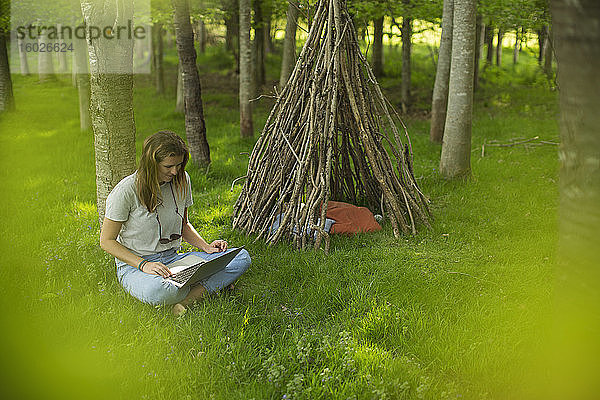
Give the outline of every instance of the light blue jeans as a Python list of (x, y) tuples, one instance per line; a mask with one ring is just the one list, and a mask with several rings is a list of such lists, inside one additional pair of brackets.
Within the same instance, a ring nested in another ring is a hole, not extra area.
[[(118, 281), (128, 293), (143, 302), (154, 305), (165, 305), (178, 303), (188, 295), (191, 287), (179, 288), (161, 276), (142, 272), (135, 267), (116, 259), (117, 266), (116, 270)], [(210, 293), (217, 292), (237, 280), (247, 269), (250, 265), (251, 259), (247, 251), (243, 248), (232, 261), (222, 270), (199, 282)], [(219, 252), (215, 253), (196, 252), (178, 253), (173, 249), (142, 257), (151, 262), (161, 262), (166, 265), (182, 258), (189, 254), (193, 254), (208, 260), (223, 254)], [(234, 250), (230, 248), (227, 252)]]

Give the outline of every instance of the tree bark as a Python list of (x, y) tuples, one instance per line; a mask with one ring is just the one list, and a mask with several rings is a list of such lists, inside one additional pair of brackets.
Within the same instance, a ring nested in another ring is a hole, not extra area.
[(77, 90), (78, 88), (78, 99), (80, 123), (80, 130), (85, 131), (89, 130), (91, 126), (90, 113), (90, 78), (88, 64), (88, 53), (84, 42), (76, 39), (73, 44), (74, 46), (73, 71), (75, 75)]
[(240, 19), (239, 23), (240, 31), (239, 35), (240, 41), (240, 72), (239, 77), (240, 81), (239, 86), (240, 116), (240, 133), (242, 137), (253, 137), (253, 128), (252, 107), (250, 101), (252, 86), (251, 53), (252, 53), (250, 39), (250, 25), (251, 5), (250, 0), (240, 0), (239, 5), (239, 15)]
[[(54, 67), (52, 57), (52, 53), (47, 51), (43, 52), (41, 50), (38, 54), (38, 76), (39, 82), (45, 82), (53, 78), (54, 78)], [(44, 46), (45, 47), (51, 43), (46, 31), (42, 30), (38, 37), (38, 46), (40, 47)]]
[(513, 49), (513, 65), (517, 65), (519, 56), (520, 51), (521, 35), (521, 28), (517, 27), (515, 31), (515, 45)]
[(538, 39), (538, 64), (541, 65), (543, 64), (546, 47), (547, 46), (546, 29), (544, 26), (542, 29), (537, 31)]
[(14, 94), (13, 92), (12, 81), (8, 56), (7, 41), (7, 36), (4, 31), (0, 27), (0, 112), (15, 110)]
[(297, 0), (290, 0), (288, 5), (284, 44), (282, 58), (282, 62), (279, 85), (279, 89), (283, 89), (283, 88), (287, 82), (296, 62), (296, 37), (298, 13), (298, 8), (299, 4)]
[(185, 112), (184, 102), (183, 89), (183, 84), (181, 66), (182, 65), (178, 64), (177, 80), (176, 97), (176, 102), (175, 111), (182, 114)]
[(407, 17), (403, 17), (401, 33), (402, 37), (402, 60), (401, 83), (401, 101), (403, 113), (406, 113), (410, 104), (411, 78), (411, 63), (412, 41), (412, 18)]
[(485, 29), (485, 38), (487, 50), (486, 55), (486, 65), (492, 65), (494, 52), (494, 47), (493, 43), (494, 35), (494, 28), (491, 26), (486, 26)]
[(479, 14), (477, 14), (476, 19), (475, 44), (474, 67), (474, 71), (473, 90), (476, 91), (478, 87), (479, 75), (479, 68), (481, 55), (482, 51), (481, 50), (484, 37), (485, 29), (485, 25), (482, 21), (482, 16)]
[(550, 358), (554, 363), (550, 399), (593, 399), (600, 390), (600, 383), (595, 373), (599, 368), (600, 343), (597, 338), (600, 327), (600, 215), (600, 137), (598, 130), (600, 119), (598, 108), (600, 101), (600, 81), (597, 76), (600, 69), (600, 3), (596, 0), (581, 0), (576, 3), (566, 0), (552, 0), (551, 7), (555, 50), (558, 66), (561, 144), (559, 148), (560, 180), (558, 263), (555, 274), (554, 297), (553, 301), (555, 342), (551, 344)]
[(17, 42), (19, 54), (20, 65), (20, 69), (21, 75), (25, 75), (23, 76), (29, 75), (29, 66), (28, 62), (27, 53), (24, 51), (25, 41), (19, 38), (17, 38)]
[(475, 0), (454, 0), (453, 22), (452, 55), (449, 85), (448, 107), (443, 140), (440, 167), (440, 173), (446, 178), (452, 178), (470, 175), (471, 133), (473, 97), (473, 82), (475, 31)]
[(554, 56), (553, 52), (553, 48), (552, 32), (548, 26), (545, 27), (546, 31), (545, 49), (544, 54), (544, 72), (548, 80), (552, 80), (553, 76), (552, 64)]
[(504, 31), (503, 30), (499, 28), (497, 35), (496, 56), (496, 66), (500, 67), (502, 64), (502, 43), (504, 35)]
[(432, 99), (432, 111), (430, 129), (430, 141), (434, 143), (442, 143), (446, 116), (448, 97), (448, 89), (452, 49), (453, 0), (444, 0), (443, 6), (442, 29), (438, 58), (437, 68)]
[(196, 23), (196, 35), (199, 46), (199, 50), (201, 53), (205, 53), (206, 46), (207, 40), (207, 33), (206, 26), (203, 19), (199, 18)]
[[(90, 76), (91, 102), (90, 113), (94, 135), (97, 195), (97, 204), (100, 223), (104, 220), (106, 198), (114, 186), (124, 177), (135, 171), (135, 128), (133, 108), (133, 42), (125, 40), (115, 41), (89, 39), (89, 30), (87, 41), (90, 61)], [(105, 26), (111, 22), (126, 26), (128, 20), (133, 19), (133, 8), (132, 3), (90, 0), (81, 0), (82, 12), (86, 26)], [(118, 70), (122, 73), (111, 73)]]
[(372, 58), (373, 72), (376, 77), (382, 77), (384, 73), (383, 70), (383, 27), (384, 17), (382, 16), (373, 20), (374, 30), (373, 50), (372, 54)]
[(172, 0), (174, 11), (174, 23), (175, 27), (177, 51), (182, 71), (183, 95), (184, 99), (186, 136), (192, 160), (198, 167), (204, 167), (210, 163), (210, 151), (206, 136), (206, 131), (201, 94), (201, 89), (199, 76), (196, 64), (196, 52), (194, 46), (194, 36), (190, 18), (188, 0)]
[(255, 56), (254, 70), (255, 74), (254, 80), (255, 84), (256, 94), (258, 93), (258, 89), (266, 83), (265, 66), (265, 57), (264, 34), (265, 30), (264, 25), (264, 21), (261, 0), (253, 0), (254, 18), (254, 34), (253, 49)]
[(154, 73), (156, 93), (160, 95), (165, 94), (164, 75), (164, 65), (163, 60), (164, 56), (163, 35), (163, 28), (161, 23), (155, 23), (152, 30), (153, 40), (153, 59)]
[[(67, 52), (57, 52), (58, 64), (58, 72), (62, 74), (63, 73), (68, 73), (68, 65), (66, 56)], [(62, 39), (59, 34), (58, 40), (57, 38), (56, 41), (62, 48), (64, 42), (63, 37)], [(57, 24), (57, 29), (60, 33), (61, 29), (61, 24)]]

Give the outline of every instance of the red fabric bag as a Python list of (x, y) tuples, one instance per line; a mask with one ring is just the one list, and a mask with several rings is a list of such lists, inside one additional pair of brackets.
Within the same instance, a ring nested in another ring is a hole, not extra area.
[(330, 233), (341, 234), (351, 234), (363, 232), (374, 232), (382, 229), (380, 225), (378, 224), (370, 210), (365, 207), (359, 207), (348, 203), (333, 201), (329, 201), (326, 217), (336, 221), (332, 226)]

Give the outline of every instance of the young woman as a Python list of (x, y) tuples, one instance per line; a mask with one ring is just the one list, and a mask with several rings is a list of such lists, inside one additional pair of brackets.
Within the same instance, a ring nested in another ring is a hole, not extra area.
[[(118, 281), (127, 292), (142, 301), (153, 305), (166, 304), (173, 305), (172, 311), (176, 315), (183, 313), (188, 305), (199, 299), (207, 292), (214, 292), (229, 286), (249, 267), (251, 260), (247, 250), (242, 250), (225, 269), (207, 278), (192, 288), (179, 288), (165, 279), (172, 274), (167, 265), (189, 254), (195, 254), (208, 260), (227, 250), (229, 244), (224, 240), (215, 240), (209, 244), (201, 237), (188, 220), (186, 211), (193, 203), (189, 176), (184, 170), (189, 157), (188, 147), (177, 134), (167, 131), (159, 131), (144, 141), (141, 159), (137, 171), (119, 182), (107, 197), (105, 217), (100, 236), (100, 247), (115, 257)], [(201, 252), (177, 253), (182, 239), (201, 250)]]

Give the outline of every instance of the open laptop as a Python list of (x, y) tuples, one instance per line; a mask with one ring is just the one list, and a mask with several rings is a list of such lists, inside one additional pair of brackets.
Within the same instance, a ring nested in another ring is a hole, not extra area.
[(172, 276), (165, 279), (180, 288), (186, 287), (194, 284), (199, 281), (208, 277), (215, 273), (220, 271), (226, 267), (244, 247), (244, 246), (229, 251), (218, 256), (208, 261), (196, 255), (191, 254), (179, 260), (167, 265), (173, 274)]

